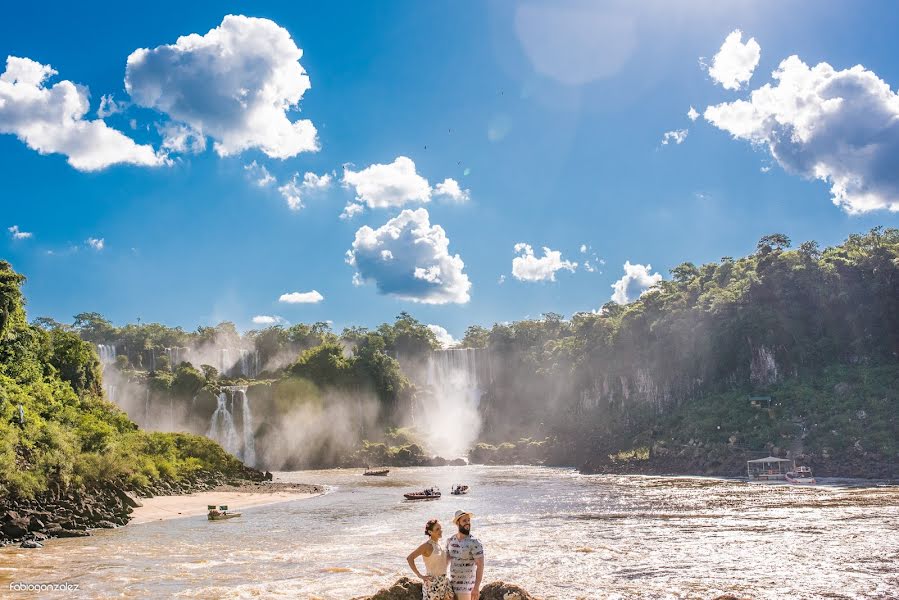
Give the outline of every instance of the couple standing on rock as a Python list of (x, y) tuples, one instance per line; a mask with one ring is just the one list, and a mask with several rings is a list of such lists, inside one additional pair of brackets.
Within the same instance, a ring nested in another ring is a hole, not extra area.
[[(432, 519), (426, 524), (425, 534), (430, 538), (417, 548), (407, 557), (407, 561), (415, 574), (423, 580), (423, 600), (478, 600), (484, 568), (484, 553), (482, 545), (478, 540), (470, 535), (472, 513), (457, 510), (452, 522), (458, 527), (458, 532), (447, 540), (445, 548), (441, 545), (442, 527), (438, 520)], [(415, 559), (422, 555), (426, 568), (426, 574), (422, 575), (416, 566)]]

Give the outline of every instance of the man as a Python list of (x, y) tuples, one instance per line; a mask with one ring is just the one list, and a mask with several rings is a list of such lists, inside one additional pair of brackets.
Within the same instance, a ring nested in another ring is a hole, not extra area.
[(447, 553), (450, 564), (449, 568), (451, 584), (457, 600), (478, 600), (480, 587), (484, 569), (484, 553), (482, 545), (478, 540), (470, 535), (471, 521), (473, 514), (462, 510), (457, 510), (453, 520), (458, 529), (458, 533), (450, 537), (447, 542)]

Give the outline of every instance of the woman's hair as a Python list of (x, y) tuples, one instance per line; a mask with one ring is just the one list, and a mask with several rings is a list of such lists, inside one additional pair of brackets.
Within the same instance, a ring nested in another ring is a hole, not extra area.
[(431, 532), (434, 528), (439, 522), (437, 519), (430, 519), (426, 524), (425, 531), (425, 535), (429, 536)]

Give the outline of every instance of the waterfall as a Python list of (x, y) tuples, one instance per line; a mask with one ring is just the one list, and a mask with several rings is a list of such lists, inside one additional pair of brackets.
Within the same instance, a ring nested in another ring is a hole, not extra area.
[[(255, 435), (252, 413), (249, 398), (246, 392), (246, 387), (230, 386), (224, 388), (217, 398), (217, 407), (211, 418), (210, 425), (206, 436), (219, 442), (226, 451), (236, 456), (249, 466), (256, 466)], [(234, 423), (238, 400), (240, 402), (239, 427)]]
[(115, 385), (106, 383), (104, 386), (107, 398), (110, 402), (115, 403), (117, 402), (117, 389)]
[(227, 405), (228, 399), (228, 394), (223, 391), (217, 397), (217, 407), (212, 416), (210, 426), (206, 436), (216, 441), (228, 452), (234, 455), (238, 454), (238, 439), (233, 420), (232, 415)]
[(425, 433), (427, 443), (433, 451), (446, 458), (465, 456), (479, 434), (482, 424), (478, 409), (483, 391), (479, 374), (479, 354), (484, 350), (472, 349), (451, 349), (434, 352), (429, 356), (426, 373), (426, 382), (429, 392), (420, 404), (415, 425)]
[(256, 462), (253, 420), (248, 397), (244, 387), (238, 391), (242, 401), (242, 410), (243, 450), (242, 460), (248, 466), (254, 467)]
[(146, 388), (145, 401), (145, 408), (144, 427), (147, 428), (149, 427), (150, 403), (150, 388)]
[(97, 344), (98, 352), (101, 365), (104, 366), (115, 363), (117, 356), (115, 345), (111, 345)]

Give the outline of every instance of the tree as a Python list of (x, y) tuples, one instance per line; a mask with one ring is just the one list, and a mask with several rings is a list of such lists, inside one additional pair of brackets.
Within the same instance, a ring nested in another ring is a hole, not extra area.
[(460, 348), (486, 348), (490, 332), (485, 328), (478, 325), (471, 325), (466, 330), (463, 338), (460, 343)]
[(791, 244), (790, 238), (784, 234), (778, 233), (762, 236), (757, 245), (757, 252), (761, 257), (773, 251), (781, 251), (786, 248), (789, 248)]
[(699, 269), (691, 262), (684, 262), (670, 270), (673, 280), (680, 284), (685, 285), (692, 281), (700, 275)]
[(94, 312), (85, 312), (75, 315), (74, 320), (73, 327), (80, 335), (82, 339), (97, 343), (101, 343), (112, 340), (116, 333), (116, 329), (111, 322), (98, 313)]

